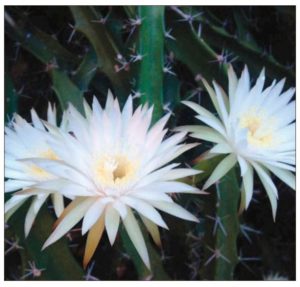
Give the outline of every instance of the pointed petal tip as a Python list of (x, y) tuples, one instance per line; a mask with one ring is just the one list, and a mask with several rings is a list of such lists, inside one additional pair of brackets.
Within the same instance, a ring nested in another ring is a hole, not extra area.
[(41, 249), (41, 251), (44, 251), (50, 244), (48, 242), (48, 238), (47, 240), (43, 245)]
[(194, 223), (199, 223), (200, 221), (196, 216), (192, 215), (193, 217), (192, 216), (191, 221), (196, 222)]
[(30, 230), (32, 228), (26, 228), (26, 224), (24, 230), (24, 236), (26, 240), (28, 236), (30, 232)]
[(203, 185), (202, 190), (206, 190), (214, 183), (208, 182), (210, 181), (205, 181), (207, 182)]
[(198, 189), (198, 193), (196, 194), (210, 195), (210, 193), (205, 191), (206, 190), (202, 190)]
[(274, 223), (276, 223), (276, 210), (274, 211), (272, 211), (272, 215)]

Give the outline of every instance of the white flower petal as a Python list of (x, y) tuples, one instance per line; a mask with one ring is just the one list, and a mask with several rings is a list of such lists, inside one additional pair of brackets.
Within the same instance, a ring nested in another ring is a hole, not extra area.
[(24, 188), (32, 186), (35, 182), (31, 181), (14, 180), (10, 179), (6, 181), (5, 182), (5, 192), (10, 192), (18, 190)]
[(221, 113), (219, 105), (217, 99), (215, 92), (205, 79), (202, 79), (203, 84), (209, 94), (209, 95), (214, 106), (219, 116), (220, 116)]
[(31, 116), (34, 127), (41, 130), (45, 131), (45, 130), (44, 126), (42, 122), (38, 116), (35, 110), (33, 109), (31, 109)]
[(225, 138), (218, 132), (211, 128), (204, 126), (195, 126), (195, 128), (191, 131), (194, 132), (190, 135), (191, 137), (200, 139), (216, 143), (223, 143), (225, 142)]
[(228, 113), (225, 102), (225, 98), (228, 102), (228, 100), (224, 94), (221, 89), (223, 89), (215, 82), (213, 82), (214, 87), (216, 94), (217, 99), (219, 107), (220, 107), (220, 115), (221, 119), (225, 122), (227, 122), (228, 118)]
[(29, 197), (30, 196), (24, 195), (13, 195), (10, 199), (5, 202), (4, 210), (6, 214), (9, 210), (10, 210), (14, 208), (15, 206), (19, 206), (25, 202)]
[(251, 163), (258, 175), (263, 184), (268, 186), (268, 190), (267, 191), (269, 196), (269, 191), (272, 191), (275, 196), (276, 200), (278, 197), (278, 193), (277, 189), (270, 176), (264, 168), (260, 165), (256, 163), (253, 162)]
[(63, 196), (61, 194), (57, 193), (55, 193), (51, 194), (51, 196), (52, 200), (55, 213), (58, 218), (62, 213), (64, 209), (64, 203)]
[(296, 180), (295, 175), (290, 172), (280, 168), (278, 168), (268, 164), (264, 164), (268, 169), (284, 182), (290, 187), (295, 190), (296, 188)]
[(196, 116), (196, 118), (203, 122), (220, 133), (222, 136), (226, 137), (226, 134), (225, 129), (222, 123), (216, 118), (208, 118), (201, 116)]
[[(190, 193), (201, 194), (201, 192), (198, 188), (194, 187), (182, 182), (172, 181), (167, 181), (163, 182), (155, 182), (141, 189), (142, 190), (150, 192), (155, 192), (174, 193)], [(140, 191), (139, 190), (138, 188), (135, 192), (136, 192)]]
[(229, 89), (229, 97), (230, 105), (231, 107), (235, 99), (235, 94), (238, 82), (238, 80), (233, 68), (232, 65), (229, 65), (228, 71)]
[(177, 217), (187, 220), (197, 222), (199, 222), (199, 220), (192, 214), (180, 206), (175, 203), (164, 202), (156, 201), (151, 201), (151, 203), (154, 207), (158, 209), (174, 216)]
[(241, 171), (241, 176), (244, 176), (247, 171), (247, 170), (249, 167), (249, 165), (246, 160), (242, 157), (238, 155), (237, 158)]
[(166, 174), (160, 178), (161, 180), (166, 181), (174, 180), (179, 179), (196, 175), (202, 173), (203, 171), (187, 168), (177, 168), (171, 170)]
[[(262, 173), (258, 173), (260, 179), (268, 195), (271, 205), (272, 209), (272, 213), (274, 221), (275, 221), (277, 208), (277, 189), (275, 193), (274, 189), (274, 186), (270, 184), (270, 183), (267, 179), (260, 174)], [(276, 187), (275, 188), (276, 190)]]
[(139, 213), (146, 217), (156, 224), (164, 228), (168, 229), (167, 225), (166, 224), (159, 213), (149, 204), (142, 200), (135, 198), (127, 196), (123, 196), (121, 199), (124, 203), (134, 209)]
[(252, 198), (253, 192), (253, 177), (254, 177), (253, 173), (253, 169), (251, 165), (246, 162), (247, 167), (245, 169), (245, 173), (241, 176), (243, 176), (243, 182), (245, 194), (245, 208), (247, 209), (249, 205)]
[(141, 199), (146, 201), (155, 200), (160, 201), (173, 202), (172, 198), (168, 195), (162, 191), (159, 191), (153, 192), (153, 190), (146, 190), (142, 188), (141, 190), (135, 191), (135, 190), (130, 193), (130, 196)]
[(120, 219), (120, 217), (118, 213), (112, 206), (113, 205), (108, 205), (105, 210), (105, 226), (109, 240), (111, 245), (113, 245), (114, 242), (116, 237), (119, 225)]
[(203, 189), (206, 189), (223, 177), (236, 163), (237, 160), (235, 155), (234, 154), (230, 154), (221, 161), (210, 176), (203, 187)]
[(161, 247), (161, 242), (159, 230), (158, 226), (155, 224), (153, 222), (142, 215), (140, 213), (140, 216), (143, 222), (151, 236), (153, 240), (157, 246)]
[(151, 269), (150, 264), (149, 256), (147, 250), (147, 249), (142, 233), (138, 224), (130, 208), (128, 208), (127, 216), (126, 217), (123, 221), (124, 225), (129, 237), (139, 254), (142, 260), (148, 268), (149, 270)]
[(125, 204), (120, 200), (115, 200), (115, 201), (112, 206), (114, 207), (112, 208), (116, 208), (115, 209), (120, 215), (123, 220), (127, 215), (127, 208)]
[(80, 221), (93, 202), (93, 198), (87, 198), (81, 202), (71, 210), (68, 213), (59, 223), (55, 229), (43, 245), (42, 250), (44, 250), (44, 249), (58, 240), (64, 235), (75, 225)]
[(86, 100), (87, 99), (83, 99), (83, 104), (85, 115), (87, 119), (90, 119), (92, 115), (92, 110)]
[(53, 108), (49, 102), (48, 106), (47, 115), (47, 119), (50, 124), (54, 126), (57, 126), (56, 108), (54, 104), (53, 106)]
[(232, 150), (231, 146), (225, 143), (218, 143), (220, 144), (216, 144), (210, 151), (210, 153), (223, 154), (231, 153), (232, 151)]
[(98, 199), (91, 205), (84, 216), (82, 224), (82, 235), (84, 235), (96, 222), (102, 214), (104, 211), (106, 204), (100, 199)]
[(31, 204), (30, 208), (29, 208), (25, 218), (25, 224), (24, 229), (25, 237), (27, 237), (30, 231), (34, 221), (38, 213), (38, 212), (46, 200), (48, 196), (49, 195), (42, 195), (40, 196), (36, 196)]

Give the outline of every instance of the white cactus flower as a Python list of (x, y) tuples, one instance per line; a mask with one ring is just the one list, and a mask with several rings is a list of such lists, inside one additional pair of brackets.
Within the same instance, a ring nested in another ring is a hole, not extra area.
[(52, 150), (57, 154), (61, 161), (54, 161), (43, 159), (31, 160), (35, 165), (60, 178), (56, 180), (50, 180), (41, 184), (41, 188), (49, 189), (56, 188), (64, 195), (77, 197), (67, 207), (55, 225), (55, 229), (45, 243), (43, 249), (58, 240), (83, 218), (82, 227), (82, 234), (88, 233), (85, 253), (83, 263), (85, 267), (93, 255), (105, 228), (111, 245), (115, 242), (121, 218), (130, 238), (146, 266), (150, 269), (150, 264), (147, 249), (138, 223), (132, 211), (133, 208), (138, 214), (156, 243), (160, 245), (160, 239), (158, 227), (168, 228), (157, 209), (186, 220), (197, 221), (196, 217), (174, 202), (169, 193), (203, 193), (196, 188), (175, 180), (200, 173), (190, 168), (177, 168), (179, 164), (170, 162), (186, 151), (198, 144), (181, 144), (187, 133), (183, 132), (176, 133), (164, 140), (167, 130), (165, 126), (169, 118), (169, 114), (160, 119), (154, 126), (150, 127), (151, 123), (153, 107), (140, 106), (133, 112), (132, 96), (129, 97), (121, 112), (118, 102), (109, 91), (105, 108), (102, 108), (95, 97), (91, 108), (85, 103), (86, 117), (82, 116), (71, 104), (68, 110), (68, 123), (72, 134), (65, 133), (53, 126), (47, 125), (48, 129), (57, 135), (49, 141)]
[(278, 82), (274, 81), (270, 86), (264, 89), (265, 73), (263, 68), (254, 86), (250, 88), (250, 77), (246, 66), (239, 80), (231, 66), (228, 71), (229, 85), (229, 98), (217, 83), (213, 82), (214, 89), (204, 80), (203, 82), (218, 114), (215, 115), (199, 105), (189, 101), (183, 103), (197, 112), (196, 118), (208, 126), (185, 126), (178, 129), (192, 132), (191, 137), (216, 143), (210, 151), (210, 155), (229, 154), (219, 163), (202, 188), (206, 189), (223, 177), (235, 164), (239, 163), (243, 184), (242, 192), (245, 199), (245, 206), (247, 209), (253, 194), (253, 178), (255, 169), (267, 193), (271, 203), (274, 220), (276, 215), (278, 192), (269, 172), (271, 172), (293, 189), (295, 189), (295, 175), (291, 172), (295, 171), (295, 101), (291, 101), (296, 89), (291, 88), (282, 93), (285, 81), (284, 79)]
[[(31, 110), (32, 125), (15, 113), (12, 123), (12, 127), (5, 127), (5, 178), (8, 178), (5, 182), (5, 192), (13, 192), (21, 189), (22, 191), (14, 194), (5, 204), (5, 219), (8, 220), (13, 213), (29, 198), (33, 195), (29, 192), (36, 194), (28, 211), (25, 220), (25, 236), (28, 236), (30, 230), (39, 210), (46, 200), (49, 194), (51, 194), (54, 209), (57, 217), (60, 216), (64, 208), (63, 197), (60, 193), (48, 191), (46, 192), (36, 187), (36, 184), (51, 179), (55, 177), (36, 165), (23, 161), (29, 158), (42, 158), (56, 160), (57, 156), (47, 143), (51, 135), (45, 128), (41, 120), (34, 109)], [(57, 125), (56, 113), (56, 109), (49, 104), (47, 117), (48, 122), (55, 126)], [(66, 119), (64, 116), (60, 128), (60, 130), (66, 130)]]

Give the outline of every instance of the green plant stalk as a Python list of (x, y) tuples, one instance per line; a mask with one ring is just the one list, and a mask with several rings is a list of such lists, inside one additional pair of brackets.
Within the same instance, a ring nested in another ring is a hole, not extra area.
[(51, 232), (54, 222), (54, 218), (49, 213), (45, 205), (41, 208), (30, 233), (27, 239), (24, 238), (24, 221), (19, 219), (25, 217), (28, 207), (29, 202), (27, 202), (9, 219), (8, 224), (13, 230), (16, 236), (19, 240), (19, 244), (25, 249), (22, 252), (23, 264), (29, 269), (28, 261), (34, 261), (38, 269), (39, 268), (45, 268), (46, 270), (42, 271), (41, 276), (36, 278), (39, 280), (83, 280), (84, 272), (83, 270), (73, 256), (68, 246), (67, 239), (63, 238), (43, 251), (41, 251), (42, 246)]
[[(25, 30), (22, 26), (18, 25), (7, 13), (6, 19), (7, 31), (9, 31), (8, 36), (20, 43), (21, 46), (35, 56), (39, 60), (46, 65), (54, 65), (48, 68), (48, 70), (52, 79), (53, 89), (56, 92), (61, 108), (65, 109), (69, 101), (80, 111), (83, 112), (83, 92), (86, 88), (94, 75), (92, 70), (91, 75), (87, 74), (87, 70), (91, 65), (91, 59), (93, 55), (93, 52), (88, 53), (79, 67), (75, 72), (75, 81), (84, 89), (79, 89), (70, 79), (66, 72), (62, 71), (62, 68), (66, 68), (73, 69), (78, 63), (74, 56), (63, 47), (54, 39), (49, 35), (41, 31), (29, 23), (26, 24), (31, 30)], [(29, 37), (25, 35), (31, 35)]]
[(238, 262), (237, 247), (237, 239), (239, 232), (238, 203), (240, 195), (240, 191), (236, 176), (234, 168), (221, 180), (221, 181), (217, 188), (219, 188), (220, 199), (217, 203), (217, 216), (222, 220), (225, 229), (227, 233), (226, 237), (220, 228), (217, 230), (216, 239), (216, 243), (215, 248), (219, 249), (224, 256), (231, 262), (229, 263), (221, 258), (217, 259), (215, 263), (215, 273), (214, 280), (233, 280), (234, 271), (235, 267)]
[(121, 236), (123, 244), (126, 250), (130, 256), (133, 261), (137, 271), (140, 280), (144, 280), (148, 278), (154, 280), (170, 280), (170, 278), (164, 270), (160, 256), (154, 248), (151, 243), (149, 239), (149, 235), (144, 227), (140, 222), (141, 231), (142, 231), (149, 255), (151, 267), (151, 271), (147, 268), (141, 259), (130, 239), (123, 226), (121, 230)]
[(221, 84), (226, 84), (227, 64), (220, 64), (216, 62), (218, 55), (207, 43), (204, 39), (199, 37), (188, 23), (177, 21), (183, 19), (171, 10), (167, 15), (167, 26), (172, 28), (171, 33), (175, 40), (166, 37), (166, 45), (168, 49), (174, 53), (176, 58), (186, 65), (196, 77), (200, 76), (199, 81), (202, 76), (209, 81), (214, 79)]
[(81, 91), (87, 91), (91, 82), (93, 79), (97, 71), (97, 56), (93, 48), (90, 48), (92, 49), (88, 52), (87, 52), (82, 61), (76, 70), (73, 74), (72, 80)]
[[(164, 40), (163, 25), (164, 7), (160, 6), (143, 6), (138, 8), (139, 10), (139, 16), (142, 20), (142, 23), (139, 34), (139, 54), (144, 56), (141, 62), (139, 74), (139, 90), (142, 94), (141, 98), (141, 102), (144, 103), (154, 104), (153, 122), (157, 121), (161, 116), (163, 112), (162, 105), (163, 107), (163, 50)], [(150, 258), (150, 262), (152, 270), (148, 270), (138, 254), (123, 227), (122, 230), (121, 235), (124, 246), (126, 250), (132, 259), (139, 275), (140, 279), (144, 279), (152, 277), (156, 280), (168, 280), (169, 278), (165, 272), (159, 255), (150, 242), (148, 233), (142, 225), (140, 224)]]
[(115, 60), (120, 53), (118, 48), (104, 25), (100, 25), (97, 23), (91, 22), (99, 18), (96, 11), (90, 7), (78, 6), (71, 6), (70, 8), (76, 23), (75, 26), (76, 30), (81, 31), (88, 39), (91, 43), (97, 55), (97, 63), (100, 70), (107, 75), (111, 82), (116, 94), (120, 98), (127, 98), (130, 92), (130, 88), (129, 73), (123, 70), (118, 72), (116, 70), (117, 61)]
[(83, 93), (69, 78), (65, 73), (57, 69), (53, 69), (51, 72), (52, 79), (53, 83), (52, 87), (56, 94), (59, 100), (62, 110), (66, 109), (68, 105), (68, 103), (72, 103), (82, 114), (83, 112)]
[(141, 100), (142, 103), (154, 104), (153, 122), (157, 121), (161, 116), (163, 112), (163, 86), (164, 44), (164, 28), (163, 24), (164, 18), (164, 6), (141, 6), (138, 8), (139, 16), (142, 20), (139, 35), (139, 54), (143, 56), (140, 66), (139, 81), (139, 90), (142, 95)]
[(18, 45), (22, 45), (21, 46), (32, 54), (43, 63), (46, 65), (51, 63), (65, 69), (71, 69), (75, 68), (79, 61), (77, 60), (75, 56), (62, 46), (61, 46), (59, 42), (49, 35), (40, 30), (31, 24), (29, 22), (24, 16), (19, 15), (22, 19), (23, 22), (19, 24), (12, 18), (8, 12), (5, 12), (5, 31), (8, 37), (15, 41)]
[(7, 122), (17, 110), (18, 100), (18, 96), (14, 87), (14, 85), (11, 77), (7, 72), (5, 75), (5, 118), (5, 122)]
[[(206, 231), (204, 240), (205, 246), (204, 263), (199, 271), (202, 278), (206, 280), (233, 280), (234, 270), (238, 262), (237, 245), (237, 239), (239, 232), (238, 206), (240, 195), (240, 191), (234, 168), (221, 179), (219, 184), (216, 184), (216, 188), (211, 190), (211, 192), (215, 191), (213, 197), (207, 199), (205, 203), (205, 213), (216, 218), (220, 218), (226, 234), (218, 225), (214, 234), (215, 222), (211, 219), (207, 218), (205, 226)], [(210, 249), (220, 252), (222, 256), (217, 257), (207, 263), (213, 254), (213, 253)]]
[(243, 61), (248, 64), (250, 68), (255, 70), (258, 72), (264, 67), (267, 69), (269, 77), (280, 78), (287, 77), (288, 82), (293, 83), (295, 82), (295, 74), (280, 64), (272, 57), (266, 54), (260, 49), (254, 49), (253, 45), (250, 45), (245, 42), (240, 41), (233, 36), (229, 34), (222, 28), (220, 28), (204, 21), (202, 22), (203, 28), (202, 37), (209, 43), (217, 47), (223, 47), (228, 50), (235, 53), (239, 58), (239, 60)]

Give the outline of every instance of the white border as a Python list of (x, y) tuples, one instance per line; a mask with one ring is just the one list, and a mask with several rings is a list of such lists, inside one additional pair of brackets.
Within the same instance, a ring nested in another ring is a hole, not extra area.
[[(134, 1), (110, 0), (108, 4), (113, 5), (200, 5), (248, 5), (252, 6), (259, 5), (296, 5), (298, 1), (294, 0), (277, 1), (279, 0), (267, 1), (256, 0), (246, 1), (237, 1), (227, 0), (224, 4), (224, 1), (217, 1), (213, 0), (209, 1), (180, 1), (176, 0), (170, 1)], [(103, 285), (107, 286), (126, 285), (135, 287), (145, 283), (140, 281), (121, 282), (117, 281), (90, 282), (82, 281), (4, 281), (4, 243), (2, 243), (0, 248), (0, 281), (3, 286), (26, 286), (30, 287), (35, 286), (52, 286), (56, 284), (60, 286), (84, 286), (92, 284)], [(233, 287), (250, 286), (256, 285), (257, 286), (267, 286), (264, 284), (270, 284), (278, 286), (294, 286), (298, 284), (300, 273), (300, 268), (298, 260), (296, 262), (296, 274), (298, 281), (289, 281), (285, 282), (279, 281), (268, 282), (258, 281), (254, 282), (250, 281), (233, 281), (229, 282), (203, 281), (184, 281), (144, 282), (148, 285), (180, 287), (184, 284), (192, 286), (229, 286)], [(4, 5), (19, 5), (77, 5), (108, 5), (104, 1), (90, 0), (83, 1), (81, 0), (61, 0), (43, 1), (1, 0), (0, 18), (4, 24)], [(4, 164), (3, 160), (4, 148), (4, 63), (4, 25), (1, 25), (2, 36), (0, 41), (1, 53), (0, 61), (1, 67), (0, 82), (2, 98), (1, 99), (2, 103), (0, 106), (0, 117), (2, 121), (0, 132), (1, 161), (0, 168), (0, 173), (4, 179)], [(299, 237), (300, 239), (299, 229), (300, 213), (298, 209), (299, 205), (300, 195), (296, 195), (297, 202), (296, 204), (297, 240), (296, 239), (297, 260), (299, 257)], [(0, 237), (2, 242), (4, 238), (4, 224), (3, 213), (4, 198), (3, 196), (0, 205), (1, 220), (0, 221)], [(299, 38), (300, 24), (296, 18), (296, 47), (299, 47)], [(297, 117), (300, 110), (300, 101), (296, 101), (297, 113)], [(296, 71), (298, 71), (300, 58), (296, 56)], [(297, 134), (296, 139), (298, 144), (300, 142), (299, 137), (299, 130), (297, 124)], [(298, 86), (300, 77), (298, 72), (296, 79), (296, 86)], [(299, 177), (297, 174), (297, 188), (299, 181)], [(297, 152), (296, 162), (298, 162), (299, 157)], [(2, 181), (1, 187), (4, 186)]]

